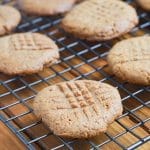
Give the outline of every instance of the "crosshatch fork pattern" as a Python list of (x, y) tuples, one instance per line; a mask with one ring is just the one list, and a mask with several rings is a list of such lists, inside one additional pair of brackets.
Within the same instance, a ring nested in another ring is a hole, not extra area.
[(34, 35), (28, 34), (23, 35), (17, 34), (19, 35), (11, 36), (10, 41), (11, 46), (13, 49), (14, 50), (32, 50), (30, 49), (35, 50), (47, 50), (52, 48), (49, 45), (49, 41), (46, 41), (42, 39), (41, 38), (40, 40), (38, 35)]
[[(122, 149), (134, 149), (138, 147), (140, 150), (150, 140), (149, 133), (149, 125), (150, 117), (148, 113), (147, 114), (150, 102), (150, 87), (136, 86), (122, 81), (115, 77), (109, 70), (106, 60), (107, 53), (114, 43), (123, 39), (136, 36), (150, 34), (150, 18), (149, 14), (139, 8), (138, 9), (138, 13), (140, 20), (140, 24), (129, 33), (115, 40), (104, 42), (87, 42), (76, 38), (64, 32), (59, 25), (62, 16), (44, 17), (33, 17), (25, 16), (22, 12), (23, 20), (15, 32), (25, 32), (29, 31), (34, 32), (40, 32), (46, 34), (54, 40), (60, 47), (61, 58), (58, 64), (52, 66), (40, 73), (29, 76), (22, 77), (18, 76), (14, 77), (9, 77), (1, 73), (0, 76), (0, 98), (0, 120), (5, 123), (18, 138), (25, 144), (28, 149), (80, 149), (103, 149), (107, 148)], [(121, 94), (124, 111), (123, 115), (121, 116), (109, 127), (107, 132), (95, 138), (83, 140), (82, 141), (75, 139), (65, 139), (55, 135), (42, 124), (41, 120), (37, 120), (34, 115), (34, 112), (32, 108), (32, 102), (38, 91), (47, 86), (58, 82), (70, 80), (76, 80), (78, 79), (91, 79), (98, 80), (102, 82), (105, 82), (117, 87)], [(126, 2), (131, 3), (135, 6), (137, 5), (131, 0), (126, 0)]]
[[(62, 85), (58, 85), (58, 86), (62, 92), (64, 92), (66, 98), (70, 104), (71, 108), (80, 108), (94, 104), (94, 101), (92, 100), (92, 96), (90, 92), (85, 88), (85, 85), (83, 85), (83, 87), (77, 83), (73, 84), (65, 83), (67, 84)], [(82, 101), (84, 100), (84, 97), (86, 101)], [(81, 88), (84, 88), (84, 90), (82, 89)]]

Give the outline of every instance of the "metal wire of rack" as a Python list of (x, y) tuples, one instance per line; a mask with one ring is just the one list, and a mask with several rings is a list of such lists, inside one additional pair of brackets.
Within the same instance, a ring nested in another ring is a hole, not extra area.
[[(78, 149), (120, 149), (129, 150), (137, 148), (141, 148), (144, 144), (148, 144), (150, 137), (149, 127), (150, 115), (147, 113), (149, 108), (150, 100), (150, 87), (138, 86), (120, 80), (113, 75), (109, 70), (106, 60), (107, 53), (114, 43), (123, 39), (135, 36), (150, 34), (150, 14), (138, 8), (137, 9), (140, 21), (139, 25), (136, 27), (129, 33), (121, 37), (111, 41), (103, 42), (89, 42), (82, 40), (80, 40), (64, 32), (59, 25), (62, 16), (38, 17), (27, 16), (22, 13), (22, 21), (15, 32), (40, 32), (46, 34), (56, 42), (60, 48), (61, 57), (58, 63), (39, 73), (28, 76), (7, 76), (1, 73), (0, 76), (0, 118), (3, 123), (25, 144), (26, 148), (31, 150), (36, 149), (71, 149), (69, 150)], [(102, 134), (99, 136), (94, 138), (82, 140), (74, 139), (67, 139), (56, 136), (42, 124), (41, 120), (37, 120), (32, 109), (32, 101), (39, 90), (49, 85), (59, 82), (69, 80), (76, 80), (78, 79), (93, 79), (108, 83), (118, 88), (121, 94), (124, 110), (123, 115), (116, 119), (114, 123), (109, 127), (107, 132)], [(127, 0), (125, 1), (132, 4), (136, 7), (136, 4), (131, 0)]]

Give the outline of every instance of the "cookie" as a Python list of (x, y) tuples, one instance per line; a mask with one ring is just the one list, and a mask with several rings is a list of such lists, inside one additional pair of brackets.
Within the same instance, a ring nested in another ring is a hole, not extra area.
[(86, 0), (75, 7), (68, 13), (62, 21), (62, 26), (65, 31), (73, 34), (78, 37), (82, 39), (86, 39), (90, 41), (100, 41), (112, 39), (130, 31), (138, 22), (138, 18), (135, 9), (127, 4), (127, 3), (117, 0)]
[(55, 134), (63, 137), (78, 138), (86, 138), (94, 136), (106, 131), (109, 124), (113, 122), (115, 118), (122, 114), (122, 110), (121, 99), (117, 89), (107, 84), (96, 81), (88, 80), (79, 80), (77, 81), (72, 81), (59, 83), (48, 87), (39, 92), (34, 101), (33, 105), (34, 111), (38, 118), (42, 118), (42, 120)]
[(8, 33), (14, 29), (19, 23), (21, 19), (21, 16), (18, 10), (10, 6), (5, 6), (7, 5), (3, 6), (5, 5), (0, 5), (0, 36)]
[(70, 10), (77, 0), (41, 0), (43, 1), (39, 0), (18, 0), (18, 4), (20, 8), (24, 11), (29, 14), (40, 15), (52, 15), (56, 14), (63, 13)]
[(122, 41), (117, 43), (110, 51), (108, 55), (108, 62), (114, 74), (124, 80), (132, 83), (146, 85), (150, 85), (150, 36), (147, 37), (145, 36), (141, 37), (138, 37), (125, 40)]
[(144, 9), (148, 11), (150, 11), (150, 0), (137, 0), (137, 3)]
[(144, 9), (150, 11), (150, 0), (137, 0), (137, 3)]
[(17, 33), (19, 34), (14, 34), (0, 38), (0, 72), (1, 72), (12, 75), (21, 74), (28, 74), (35, 73), (39, 71), (43, 70), (43, 67), (48, 66), (56, 62), (59, 57), (58, 48), (54, 42), (50, 39), (44, 35), (37, 33)]

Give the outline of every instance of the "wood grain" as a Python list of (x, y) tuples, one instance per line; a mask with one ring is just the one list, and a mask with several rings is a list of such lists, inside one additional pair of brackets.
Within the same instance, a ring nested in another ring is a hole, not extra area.
[[(15, 102), (20, 102), (18, 104), (8, 108), (3, 111), (3, 112), (9, 119), (11, 116), (15, 116), (29, 111), (25, 105), (21, 102), (18, 101), (22, 99), (30, 96), (34, 94), (29, 88), (25, 88), (25, 89), (19, 91), (16, 95), (20, 97), (20, 99), (18, 99), (13, 95), (11, 93), (1, 98), (1, 106), (6, 106)], [(116, 135), (120, 133), (125, 133), (117, 139), (115, 140), (125, 146), (129, 146), (134, 143), (138, 141), (138, 139), (131, 133), (126, 131), (121, 125), (116, 122), (114, 122), (114, 123), (110, 125), (107, 132), (110, 136), (114, 137)], [(22, 128), (36, 122), (38, 122), (38, 120), (32, 112), (28, 114), (18, 118), (13, 121), (13, 125), (18, 129)], [(25, 130), (24, 135), (28, 140), (32, 137), (38, 137), (49, 133), (49, 132), (42, 123), (39, 120), (39, 124), (27, 130)], [(52, 135), (50, 135), (45, 138), (39, 142), (35, 142), (36, 149), (40, 149), (42, 144), (43, 145), (48, 149), (49, 148), (53, 148), (57, 146), (62, 144), (60, 140), (56, 137)], [(119, 121), (121, 124), (128, 128), (135, 126), (138, 122), (138, 120), (131, 115), (133, 114), (129, 114), (129, 115), (122, 118)], [(35, 90), (33, 91), (38, 91), (45, 87), (49, 84), (60, 82), (64, 80), (56, 76), (45, 83), (41, 82), (31, 88)], [(142, 125), (144, 126), (138, 126), (132, 131), (142, 138), (147, 136), (149, 135), (148, 131), (149, 125), (145, 124)], [(90, 139), (93, 143), (97, 144), (98, 145), (110, 139), (104, 134), (102, 134), (98, 136)], [(136, 107), (140, 106), (140, 103), (137, 103), (134, 99), (130, 98), (127, 101), (123, 102), (124, 106), (125, 106), (130, 109), (136, 108)], [(145, 107), (142, 108), (136, 111), (137, 116), (140, 116), (142, 120), (146, 118), (149, 116), (147, 112), (150, 111)], [(108, 143), (101, 147), (104, 149), (108, 149), (110, 148), (113, 150), (120, 149), (120, 147), (115, 143), (111, 141), (108, 142)], [(88, 144), (84, 141), (77, 140), (79, 141), (72, 145), (75, 149), (79, 149), (79, 144), (84, 149), (89, 149), (89, 144)], [(15, 89), (19, 87), (23, 87), (19, 79), (16, 83), (16, 81), (8, 85), (12, 88), (10, 89)], [(29, 83), (31, 83), (36, 80), (36, 76), (28, 76), (24, 77), (20, 77), (20, 79), (23, 79)], [(77, 74), (72, 73), (72, 71), (70, 71), (63, 77), (68, 78), (75, 78)], [(50, 70), (45, 68), (44, 72), (39, 73), (40, 76), (49, 76), (50, 74)], [(84, 72), (82, 73), (91, 71), (91, 67), (86, 64), (86, 66), (81, 69)], [(32, 97), (30, 100), (26, 102), (32, 109), (32, 103), (34, 99)], [(59, 65), (55, 66), (55, 67), (59, 73), (62, 69), (62, 67), (60, 63)], [(89, 77), (92, 78), (101, 79), (102, 77), (98, 74), (94, 74), (96, 75)], [(3, 88), (2, 93), (8, 92), (7, 91), (7, 90)], [(133, 91), (135, 87), (131, 87)], [(145, 95), (146, 97), (150, 95)], [(143, 98), (144, 100), (144, 96), (143, 94)], [(97, 63), (100, 63), (100, 59), (99, 62)], [(106, 63), (101, 63), (104, 64)], [(126, 112), (125, 110), (124, 113)]]
[(0, 136), (0, 149), (3, 150), (11, 150), (9, 149), (14, 150), (21, 150), (25, 149), (25, 147), (16, 137), (1, 121), (0, 123), (0, 133), (1, 131)]

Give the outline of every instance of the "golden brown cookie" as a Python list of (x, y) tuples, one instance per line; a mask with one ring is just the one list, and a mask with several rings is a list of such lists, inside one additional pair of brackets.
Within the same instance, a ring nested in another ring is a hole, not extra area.
[(44, 67), (52, 64), (56, 62), (59, 57), (58, 48), (54, 42), (49, 38), (44, 35), (37, 33), (17, 33), (19, 34), (14, 34), (0, 38), (0, 72), (1, 72), (12, 75), (21, 74), (28, 74), (35, 73), (42, 70), (43, 68)]
[(137, 1), (142, 8), (146, 10), (150, 11), (150, 0), (137, 0)]
[(138, 22), (138, 18), (135, 9), (126, 3), (118, 0), (87, 0), (83, 2), (82, 2), (71, 10), (62, 21), (62, 26), (64, 29), (66, 31), (73, 34), (78, 37), (82, 39), (86, 39), (92, 41), (96, 41), (107, 40), (112, 39), (130, 31)]
[(115, 75), (126, 81), (133, 83), (145, 85), (150, 85), (150, 36), (146, 37), (138, 37), (125, 40), (122, 41), (117, 43), (110, 51), (108, 55), (108, 62), (111, 68)]
[(8, 33), (14, 29), (19, 23), (21, 19), (21, 16), (18, 10), (10, 6), (2, 5), (0, 5), (0, 35), (3, 35)]
[(78, 138), (86, 138), (94, 136), (106, 131), (109, 124), (113, 122), (118, 116), (122, 114), (122, 110), (121, 99), (117, 89), (107, 84), (96, 81), (88, 80), (80, 80), (76, 81), (72, 81), (59, 83), (48, 87), (39, 92), (34, 101), (33, 107), (38, 118), (42, 118), (42, 121), (57, 135), (65, 137)]
[(77, 0), (41, 0), (43, 1), (39, 0), (18, 0), (18, 3), (21, 9), (27, 13), (29, 14), (40, 15), (52, 15), (66, 12), (66, 11), (70, 10)]

